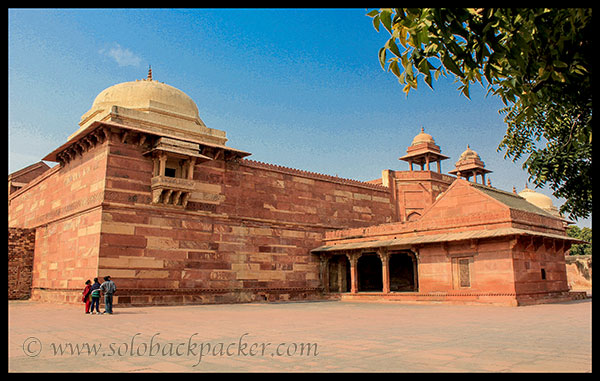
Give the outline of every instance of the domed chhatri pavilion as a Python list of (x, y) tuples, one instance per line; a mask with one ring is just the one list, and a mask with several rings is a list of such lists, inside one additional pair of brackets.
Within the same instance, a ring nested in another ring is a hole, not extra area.
[[(78, 303), (85, 280), (110, 275), (119, 288), (114, 300), (117, 305), (159, 305), (317, 299), (371, 300), (378, 299), (412, 302), (487, 303), (517, 305), (569, 299), (575, 295), (568, 289), (564, 254), (575, 240), (565, 235), (566, 222), (546, 200), (526, 188), (520, 195), (485, 186), (485, 175), (490, 173), (477, 153), (468, 147), (448, 174), (442, 173), (441, 162), (449, 158), (422, 127), (400, 160), (409, 163), (408, 171), (385, 169), (379, 179), (363, 182), (248, 160), (250, 153), (227, 146), (226, 132), (207, 127), (200, 117), (195, 102), (181, 90), (154, 80), (150, 71), (147, 79), (117, 84), (99, 93), (72, 136), (41, 160), (59, 163), (52, 168), (38, 163), (9, 175), (9, 288), (18, 287), (34, 300)], [(11, 259), (11, 249), (20, 245), (33, 262), (25, 267), (23, 258)]]

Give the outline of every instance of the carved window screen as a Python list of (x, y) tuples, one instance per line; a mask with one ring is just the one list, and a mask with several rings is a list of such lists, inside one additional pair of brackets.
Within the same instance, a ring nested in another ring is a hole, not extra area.
[(459, 286), (462, 287), (470, 287), (470, 269), (469, 264), (470, 260), (467, 258), (463, 259), (458, 259), (458, 274)]

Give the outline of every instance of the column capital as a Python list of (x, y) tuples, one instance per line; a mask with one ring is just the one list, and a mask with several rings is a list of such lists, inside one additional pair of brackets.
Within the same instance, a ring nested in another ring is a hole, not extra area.
[(383, 247), (381, 247), (377, 249), (377, 253), (382, 263), (386, 263), (389, 261), (390, 255), (390, 254), (387, 248)]
[(362, 253), (358, 252), (346, 252), (346, 255), (350, 263), (351, 288), (350, 292), (354, 294), (358, 292), (358, 273), (357, 269), (358, 265), (358, 260)]
[(362, 253), (358, 252), (346, 252), (346, 255), (351, 265), (355, 266), (356, 265), (358, 260), (362, 255)]

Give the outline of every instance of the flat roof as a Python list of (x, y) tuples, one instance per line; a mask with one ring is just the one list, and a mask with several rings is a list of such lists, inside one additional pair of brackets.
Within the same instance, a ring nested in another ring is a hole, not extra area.
[(383, 247), (400, 247), (407, 248), (416, 244), (435, 243), (497, 237), (516, 235), (523, 235), (538, 236), (566, 241), (570, 241), (574, 243), (587, 243), (584, 241), (570, 237), (556, 234), (533, 231), (515, 228), (502, 228), (493, 230), (478, 230), (453, 233), (422, 235), (416, 235), (388, 240), (376, 240), (357, 242), (342, 243), (333, 245), (324, 245), (311, 250), (312, 253), (328, 252), (358, 249), (365, 249)]

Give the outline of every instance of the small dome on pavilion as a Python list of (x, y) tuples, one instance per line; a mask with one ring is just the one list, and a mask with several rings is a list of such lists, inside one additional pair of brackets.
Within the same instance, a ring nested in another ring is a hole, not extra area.
[(461, 161), (471, 159), (481, 160), (481, 159), (477, 152), (471, 149), (470, 149), (469, 145), (467, 145), (467, 149), (462, 153), (459, 159), (459, 161)]
[(430, 134), (425, 133), (423, 127), (422, 127), (420, 133), (415, 136), (411, 144), (412, 146), (423, 143), (428, 143), (435, 144), (435, 142), (433, 138)]

